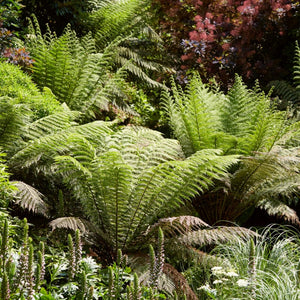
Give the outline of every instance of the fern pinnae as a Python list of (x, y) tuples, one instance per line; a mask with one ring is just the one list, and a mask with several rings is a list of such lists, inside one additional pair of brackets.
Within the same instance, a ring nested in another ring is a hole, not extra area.
[[(129, 223), (128, 230), (123, 243), (123, 248), (124, 248), (129, 237), (130, 231), (134, 231), (132, 229), (133, 223), (138, 212), (140, 208), (142, 203), (143, 197), (145, 194), (148, 188), (150, 188), (150, 183), (151, 181), (149, 180), (141, 195), (137, 201), (137, 203), (136, 208), (135, 208)], [(152, 173), (151, 177), (152, 179), (155, 175), (156, 174)]]
[(86, 227), (84, 223), (80, 218), (76, 217), (62, 217), (52, 220), (48, 225), (54, 230), (58, 228), (67, 228), (72, 230), (75, 232), (76, 230), (80, 230), (80, 232), (85, 233), (86, 231)]
[(18, 190), (14, 192), (14, 197), (16, 198), (15, 202), (23, 208), (28, 210), (34, 213), (39, 213), (47, 217), (49, 216), (49, 210), (48, 205), (44, 202), (42, 198), (43, 196), (40, 192), (31, 186), (23, 182), (19, 181), (14, 181), (13, 183), (17, 188)]
[(293, 73), (294, 76), (293, 77), (294, 83), (296, 87), (296, 90), (299, 91), (300, 89), (300, 50), (299, 46), (298, 41), (296, 41), (295, 50)]

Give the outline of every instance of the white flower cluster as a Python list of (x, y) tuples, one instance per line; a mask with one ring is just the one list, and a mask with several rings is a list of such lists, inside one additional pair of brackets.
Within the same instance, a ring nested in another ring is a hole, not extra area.
[(225, 270), (221, 267), (217, 266), (211, 269), (213, 275), (216, 276), (223, 275), (227, 277), (237, 277), (239, 276), (235, 271), (234, 269)]
[(207, 283), (204, 285), (199, 287), (198, 290), (202, 290), (209, 294), (217, 295), (217, 293), (216, 289), (211, 288), (209, 284)]
[[(218, 298), (214, 298), (214, 296), (223, 296), (228, 294), (223, 294), (228, 288), (229, 287), (231, 288), (235, 286), (238, 287), (248, 287), (249, 285), (249, 281), (245, 279), (239, 278), (238, 279), (239, 275), (235, 269), (225, 268), (224, 268), (220, 266), (216, 266), (212, 268), (211, 267), (211, 272), (214, 279), (212, 282), (213, 287), (211, 287), (208, 282), (204, 285), (199, 287), (198, 290), (202, 290), (204, 292), (208, 295), (213, 296), (214, 300)], [(240, 299), (238, 298), (231, 298), (234, 299)], [(233, 289), (237, 291), (239, 289)]]
[[(228, 269), (226, 270), (222, 268), (224, 267), (219, 266), (215, 266), (217, 267), (213, 267), (211, 270), (213, 276), (217, 277), (217, 279), (213, 281), (213, 284), (220, 284), (230, 280), (231, 277), (231, 283), (233, 280), (233, 278), (239, 277), (239, 274), (233, 269)], [(250, 284), (249, 283), (247, 280), (243, 279), (238, 279), (235, 283), (240, 287), (246, 287)]]

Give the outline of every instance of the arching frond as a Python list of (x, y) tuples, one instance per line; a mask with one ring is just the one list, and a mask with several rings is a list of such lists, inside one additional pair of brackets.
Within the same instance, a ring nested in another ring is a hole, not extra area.
[(18, 140), (22, 132), (25, 125), (29, 123), (30, 112), (27, 107), (21, 104), (11, 104), (9, 98), (5, 98), (1, 97), (0, 100), (0, 145), (2, 149), (8, 152), (14, 148), (16, 140)]
[(179, 234), (184, 234), (191, 231), (192, 230), (211, 227), (207, 223), (200, 219), (200, 218), (192, 216), (181, 216), (177, 217), (171, 217), (159, 219), (158, 221), (147, 229), (146, 235), (152, 234), (153, 231), (157, 231), (159, 227), (163, 230), (165, 236), (175, 236)]
[(70, 153), (71, 149), (75, 152), (78, 148), (78, 155), (85, 153), (86, 157), (93, 157), (96, 151), (92, 145), (95, 144), (99, 147), (103, 144), (106, 136), (111, 134), (113, 132), (109, 127), (109, 123), (98, 121), (97, 121), (83, 125), (72, 126), (58, 132), (37, 138), (24, 145), (10, 160), (9, 164), (14, 168), (27, 168), (34, 165), (37, 167), (37, 170), (42, 170), (46, 171), (54, 162), (54, 157), (59, 154)]
[(40, 138), (44, 136), (58, 132), (66, 129), (76, 124), (74, 121), (81, 114), (78, 112), (72, 111), (68, 110), (70, 111), (65, 111), (56, 113), (46, 117), (39, 119), (36, 121), (31, 123), (26, 126), (22, 135), (25, 140), (32, 140)]
[(281, 101), (279, 103), (279, 108), (282, 109), (287, 109), (288, 106), (296, 105), (300, 105), (300, 94), (292, 85), (285, 81), (281, 81), (277, 80), (278, 81), (271, 81), (268, 85), (268, 86), (273, 88), (273, 93), (274, 95), (279, 97)]
[(60, 228), (70, 229), (74, 231), (78, 230), (76, 229), (80, 230), (81, 233), (85, 233), (86, 232), (86, 228), (83, 221), (80, 218), (76, 217), (60, 217), (62, 218), (58, 218), (50, 222), (49, 225), (52, 229), (53, 230)]
[(18, 190), (14, 192), (15, 203), (19, 205), (23, 208), (35, 213), (41, 214), (47, 217), (49, 216), (48, 206), (44, 201), (42, 198), (43, 196), (40, 192), (31, 186), (23, 182), (19, 181), (14, 181), (12, 182), (17, 189)]
[(287, 205), (276, 199), (273, 199), (269, 200), (265, 199), (258, 202), (257, 207), (258, 207), (266, 211), (269, 215), (274, 216), (280, 217), (289, 222), (295, 224), (300, 225), (300, 221), (296, 211), (292, 209)]
[(237, 242), (241, 239), (248, 240), (252, 237), (255, 237), (257, 234), (251, 230), (241, 227), (222, 226), (220, 227), (215, 227), (193, 231), (190, 232), (180, 237), (179, 236), (179, 241), (185, 244), (190, 245), (204, 245), (215, 244), (213, 245), (229, 242)]

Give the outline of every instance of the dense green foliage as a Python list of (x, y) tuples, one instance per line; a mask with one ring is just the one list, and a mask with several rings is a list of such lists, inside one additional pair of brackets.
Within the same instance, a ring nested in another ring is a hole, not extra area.
[[(297, 109), (299, 78), (299, 49), (297, 45), (294, 66), (294, 87), (287, 91), (281, 82), (275, 82), (274, 92), (280, 97), (280, 105), (261, 90), (258, 83), (252, 88), (247, 87), (241, 76), (232, 74), (238, 70), (242, 76), (268, 79), (265, 72), (280, 66), (273, 59), (273, 53), (285, 38), (292, 24), (284, 21), (297, 21), (299, 4), (283, 1), (182, 1), (171, 3), (156, 1), (167, 14), (163, 17), (150, 0), (30, 1), (9, 0), (0, 3), (0, 207), (0, 299), (49, 299), (122, 299), (126, 300), (153, 299), (299, 299), (299, 232), (273, 227), (264, 232), (236, 226), (233, 222), (242, 225), (259, 208), (278, 220), (300, 226), (296, 208), (299, 194), (299, 123)], [(170, 66), (177, 68), (180, 64), (176, 58), (182, 46), (186, 52), (182, 58), (185, 62), (197, 60), (197, 65), (184, 64), (184, 71), (200, 67), (207, 79), (217, 75), (225, 80), (222, 84), (211, 79), (207, 85), (197, 73), (179, 73), (169, 80)], [(275, 31), (280, 35), (269, 49), (269, 38)], [(178, 30), (184, 25), (173, 20), (188, 20), (182, 35)], [(289, 35), (293, 37), (300, 31), (295, 27)], [(293, 103), (293, 113), (283, 103)], [(163, 128), (169, 137), (154, 129)], [(31, 16), (29, 22), (25, 24), (25, 16)], [(25, 215), (30, 221), (20, 221)], [(166, 25), (159, 29), (157, 23)]]
[[(20, 68), (10, 64), (4, 63), (0, 63), (0, 77), (1, 75), (0, 90), (1, 101), (4, 106), (4, 102), (8, 102), (11, 104), (18, 105), (23, 104), (27, 106), (32, 112), (32, 118), (35, 120), (53, 113), (59, 111), (60, 107), (59, 103), (56, 99), (51, 90), (43, 87), (43, 92), (40, 92), (36, 85), (34, 84), (29, 76), (21, 71)], [(11, 100), (5, 100), (8, 96)]]
[(201, 205), (202, 198), (197, 199), (196, 203), (199, 213), (206, 214), (209, 222), (213, 223), (219, 220), (227, 220), (234, 221), (252, 206), (258, 206), (265, 209), (272, 215), (277, 214), (299, 224), (298, 216), (284, 204), (289, 203), (289, 197), (297, 189), (299, 160), (297, 151), (294, 147), (299, 145), (299, 122), (290, 121), (286, 112), (278, 111), (271, 103), (269, 97), (262, 92), (257, 87), (253, 90), (249, 90), (242, 82), (240, 77), (236, 76), (235, 83), (226, 95), (219, 91), (213, 91), (203, 83), (197, 74), (191, 78), (185, 92), (173, 83), (171, 96), (167, 91), (163, 96), (172, 129), (175, 135), (180, 142), (186, 155), (188, 156), (202, 149), (220, 149), (225, 158), (228, 154), (240, 154), (242, 160), (231, 169), (229, 178), (225, 178), (216, 184), (215, 192), (206, 194), (208, 203), (213, 201), (213, 209), (209, 204)]

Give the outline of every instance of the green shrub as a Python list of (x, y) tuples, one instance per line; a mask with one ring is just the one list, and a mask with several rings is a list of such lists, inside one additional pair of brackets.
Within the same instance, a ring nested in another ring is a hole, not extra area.
[(14, 189), (13, 185), (9, 182), (9, 175), (6, 170), (6, 168), (7, 168), (3, 159), (4, 154), (0, 152), (0, 207), (6, 207), (9, 201), (8, 201), (12, 191)]
[(30, 76), (22, 72), (19, 67), (9, 64), (1, 62), (0, 65), (0, 75), (1, 79), (0, 84), (0, 96), (7, 96), (11, 98), (13, 103), (16, 104), (18, 103), (27, 104), (33, 112), (33, 118), (36, 119), (46, 116), (60, 110), (60, 104), (55, 98), (50, 89), (46, 89), (41, 93), (34, 83), (31, 80)]

